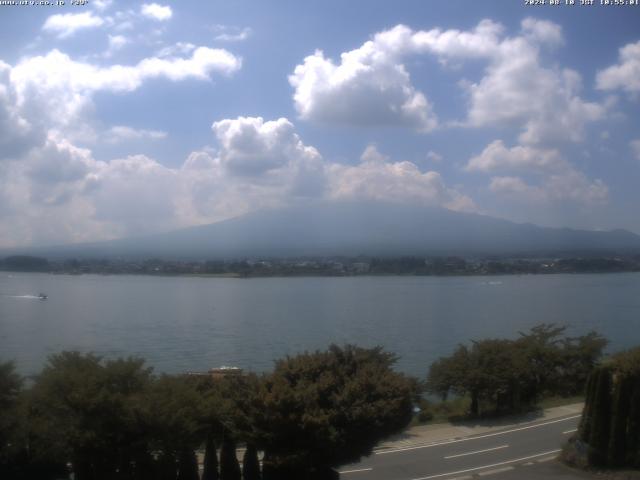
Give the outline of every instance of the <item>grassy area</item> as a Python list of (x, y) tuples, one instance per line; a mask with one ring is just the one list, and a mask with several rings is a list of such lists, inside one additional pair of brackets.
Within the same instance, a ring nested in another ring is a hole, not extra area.
[[(420, 403), (421, 412), (415, 414), (410, 426), (450, 422), (451, 421), (462, 420), (468, 417), (470, 402), (470, 397), (466, 396), (449, 399), (445, 401), (435, 402), (424, 400)], [(542, 399), (538, 404), (536, 408), (545, 409), (584, 402), (584, 396), (562, 397), (553, 396)], [(490, 411), (491, 405), (481, 405), (481, 411)], [(511, 413), (505, 413), (506, 416)]]
[(545, 409), (557, 407), (567, 405), (579, 403), (583, 403), (585, 401), (585, 397), (582, 395), (577, 396), (569, 397), (551, 397), (545, 398), (539, 402), (539, 408)]

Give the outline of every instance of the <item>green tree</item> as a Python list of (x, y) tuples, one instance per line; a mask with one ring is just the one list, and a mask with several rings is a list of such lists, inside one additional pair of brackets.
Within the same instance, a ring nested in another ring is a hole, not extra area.
[(144, 367), (144, 360), (129, 358), (105, 363), (95, 355), (76, 352), (63, 352), (49, 358), (48, 363), (36, 380), (30, 396), (29, 419), (32, 436), (30, 442), (35, 450), (47, 457), (64, 459), (71, 462), (76, 479), (113, 478), (131, 476), (133, 464), (146, 450), (147, 437), (143, 426), (139, 421), (139, 398), (145, 390), (151, 378), (151, 369)]
[(214, 434), (210, 432), (207, 436), (205, 447), (205, 452), (203, 470), (202, 480), (219, 480), (218, 467), (218, 463), (215, 438)]
[(588, 460), (591, 465), (640, 468), (640, 436), (639, 432), (640, 420), (640, 346), (628, 351), (617, 354), (593, 371), (588, 381), (586, 402), (578, 434), (581, 440), (588, 444)]
[(260, 480), (260, 468), (258, 456), (258, 452), (256, 448), (253, 444), (247, 444), (245, 452), (243, 458), (243, 469), (242, 467), (243, 480)]
[(231, 436), (227, 435), (222, 442), (220, 457), (220, 480), (241, 480), (241, 472), (239, 463), (236, 454), (236, 444)]
[(330, 468), (358, 460), (364, 455), (368, 455), (380, 440), (405, 428), (412, 417), (412, 403), (416, 396), (415, 383), (405, 376), (392, 370), (396, 357), (380, 348), (366, 349), (349, 345), (342, 347), (332, 345), (328, 350), (302, 354), (277, 361), (274, 372), (264, 378), (257, 400), (261, 403), (260, 414), (254, 421), (259, 434), (259, 443), (265, 451), (263, 478), (276, 474), (278, 479), (311, 477), (332, 475)]

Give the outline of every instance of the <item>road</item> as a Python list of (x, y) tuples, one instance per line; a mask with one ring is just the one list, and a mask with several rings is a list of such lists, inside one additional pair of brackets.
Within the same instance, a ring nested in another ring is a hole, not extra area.
[[(447, 440), (425, 445), (418, 445), (378, 451), (359, 463), (340, 468), (341, 480), (459, 480), (463, 478), (481, 477), (501, 473), (501, 479), (514, 478), (547, 478), (546, 474), (537, 477), (535, 473), (561, 468), (560, 466), (542, 466), (557, 457), (562, 446), (577, 427), (581, 415), (569, 415), (564, 417), (518, 425), (511, 428), (489, 433)], [(574, 478), (571, 473), (564, 472), (563, 478)]]

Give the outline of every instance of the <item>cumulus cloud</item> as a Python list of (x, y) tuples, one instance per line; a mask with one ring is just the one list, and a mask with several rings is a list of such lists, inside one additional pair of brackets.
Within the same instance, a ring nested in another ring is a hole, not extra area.
[(536, 170), (541, 171), (556, 170), (567, 167), (566, 162), (557, 150), (551, 149), (546, 150), (528, 146), (522, 146), (518, 145), (508, 149), (504, 144), (502, 140), (496, 140), (488, 145), (480, 155), (475, 156), (470, 159), (465, 169), (469, 171), (516, 170)]
[(426, 131), (433, 130), (438, 124), (431, 104), (425, 95), (414, 86), (404, 62), (407, 57), (420, 54), (435, 55), (443, 65), (477, 59), (488, 63), (483, 76), (478, 82), (462, 82), (469, 99), (467, 119), (456, 124), (474, 127), (518, 125), (522, 130), (519, 141), (532, 144), (582, 139), (586, 125), (604, 117), (607, 108), (599, 103), (585, 101), (581, 96), (581, 76), (573, 70), (544, 66), (539, 55), (541, 46), (552, 48), (563, 44), (562, 28), (555, 23), (526, 17), (522, 22), (519, 35), (507, 38), (503, 26), (490, 20), (483, 20), (470, 31), (436, 29), (415, 31), (403, 25), (379, 33), (358, 48), (341, 54), (339, 62), (325, 56), (322, 51), (317, 51), (296, 68), (288, 80), (294, 89), (294, 104), (301, 118), (306, 120), (363, 125), (403, 125)]
[[(97, 161), (90, 150), (78, 147), (55, 133), (50, 133), (42, 145), (32, 149), (17, 160), (0, 165), (0, 220), (15, 227), (9, 232), (0, 232), (0, 246), (26, 242), (42, 243), (95, 240), (165, 230), (221, 220), (266, 207), (275, 207), (306, 200), (374, 199), (444, 206), (451, 209), (470, 210), (475, 208), (472, 200), (457, 190), (447, 186), (439, 173), (432, 171), (423, 172), (412, 162), (393, 161), (372, 146), (367, 147), (358, 164), (348, 165), (326, 161), (315, 148), (304, 143), (289, 120), (282, 118), (268, 121), (258, 117), (240, 117), (216, 121), (212, 127), (217, 143), (217, 148), (192, 152), (179, 167), (168, 167), (147, 156), (133, 155), (106, 161)], [(120, 127), (120, 132), (132, 133), (128, 127)]]
[(292, 162), (319, 160), (320, 156), (316, 148), (305, 146), (295, 132), (293, 124), (285, 118), (266, 122), (260, 117), (240, 117), (236, 119), (227, 119), (216, 122), (211, 126), (221, 147), (220, 158), (221, 165), (233, 174), (253, 176), (261, 175), (270, 170), (276, 169)]
[(500, 177), (493, 177), (490, 182), (489, 189), (494, 193), (502, 195), (509, 196), (535, 203), (543, 202), (548, 199), (548, 198), (543, 189), (539, 187), (529, 185), (522, 179), (518, 177), (506, 176), (502, 176)]
[(190, 42), (176, 42), (178, 43), (164, 47), (157, 52), (156, 56), (161, 58), (168, 57), (172, 57), (178, 55), (185, 55), (190, 54), (198, 47)]
[(129, 41), (126, 36), (120, 35), (108, 35), (108, 47), (110, 52), (114, 52), (124, 47)]
[(379, 153), (374, 146), (369, 146), (364, 152), (358, 165), (349, 165), (333, 164), (328, 166), (329, 197), (333, 199), (369, 199), (422, 204), (432, 206), (443, 206), (449, 209), (471, 211), (476, 210), (476, 206), (470, 198), (455, 190), (446, 186), (440, 174), (434, 171), (423, 172), (414, 164), (408, 161), (392, 162), (385, 156)]
[(92, 0), (91, 2), (91, 6), (95, 9), (99, 11), (103, 11), (109, 8), (113, 2), (113, 0)]
[(47, 32), (56, 34), (60, 38), (65, 38), (71, 36), (80, 30), (94, 28), (98, 27), (104, 24), (104, 20), (90, 12), (85, 12), (76, 14), (56, 14), (48, 17), (43, 25), (42, 29)]
[(443, 156), (442, 155), (438, 153), (433, 151), (429, 151), (426, 156), (426, 159), (432, 162), (439, 163), (443, 160)]
[(536, 184), (527, 183), (523, 178), (515, 176), (496, 176), (492, 178), (489, 187), (492, 192), (530, 202), (547, 202), (570, 201), (580, 205), (603, 204), (608, 201), (608, 187), (599, 179), (591, 180), (583, 173), (579, 171), (555, 149), (543, 149), (519, 145), (509, 148), (501, 141), (497, 140), (488, 145), (480, 155), (472, 157), (464, 169), (468, 171), (485, 172), (516, 172), (533, 175), (536, 179)]
[(105, 137), (106, 141), (110, 143), (117, 143), (134, 140), (157, 140), (167, 138), (167, 132), (154, 130), (142, 129), (137, 129), (126, 126), (114, 126), (107, 131)]
[(167, 21), (172, 17), (173, 13), (171, 7), (162, 5), (155, 3), (148, 4), (143, 4), (140, 11), (142, 15), (153, 20), (158, 21)]
[(216, 25), (212, 28), (215, 34), (214, 39), (218, 41), (225, 42), (238, 42), (247, 40), (252, 34), (252, 29), (248, 27), (241, 28), (241, 27), (225, 25)]
[(39, 131), (24, 117), (16, 106), (16, 99), (9, 79), (11, 68), (9, 65), (0, 61), (0, 162), (7, 159), (18, 157), (31, 147), (30, 146), (42, 140), (42, 132)]
[(536, 19), (531, 17), (527, 17), (521, 23), (522, 31), (524, 36), (534, 42), (546, 44), (552, 46), (560, 45), (564, 44), (564, 40), (561, 27), (553, 22), (549, 21)]
[(596, 78), (597, 89), (605, 90), (613, 90), (620, 89), (625, 91), (630, 94), (637, 95), (640, 91), (640, 41), (628, 44), (621, 48), (619, 52), (619, 62), (616, 64), (598, 72)]
[(402, 125), (426, 132), (434, 129), (437, 125), (437, 119), (426, 96), (412, 85), (409, 74), (401, 61), (402, 49), (389, 45), (408, 31), (406, 27), (400, 26), (383, 36), (378, 35), (357, 49), (342, 54), (339, 64), (319, 51), (305, 58), (303, 63), (297, 66), (288, 81), (294, 88), (294, 102), (301, 119), (330, 123), (362, 125)]
[(541, 64), (538, 42), (531, 41), (531, 35), (548, 39), (548, 43), (557, 44), (561, 39), (559, 27), (549, 23), (526, 19), (522, 26), (523, 35), (504, 39), (498, 45), (481, 80), (466, 87), (469, 95), (469, 109), (466, 123), (473, 127), (517, 125), (521, 127), (520, 141), (529, 144), (583, 140), (585, 126), (605, 117), (607, 107), (594, 102), (589, 102), (581, 98), (581, 76), (571, 69), (547, 68)]
[(10, 80), (12, 88), (15, 92), (17, 107), (25, 111), (30, 111), (33, 118), (43, 117), (55, 125), (75, 122), (79, 113), (90, 103), (93, 94), (98, 91), (129, 92), (136, 90), (147, 80), (153, 78), (165, 78), (172, 81), (180, 81), (188, 79), (209, 80), (213, 73), (229, 75), (241, 68), (241, 60), (226, 50), (200, 47), (194, 50), (189, 58), (174, 57), (167, 59), (155, 57), (146, 58), (135, 65), (113, 65), (105, 67), (74, 60), (58, 50), (54, 50), (45, 55), (26, 58), (11, 69)]

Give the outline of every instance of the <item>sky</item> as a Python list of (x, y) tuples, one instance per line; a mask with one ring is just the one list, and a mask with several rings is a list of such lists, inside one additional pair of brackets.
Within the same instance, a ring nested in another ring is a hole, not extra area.
[(371, 200), (441, 207), (548, 226), (599, 229), (625, 228), (640, 234), (640, 5), (548, 5), (529, 5), (522, 1), (301, 1), (186, 0), (154, 3), (102, 0), (72, 2), (68, 0), (47, 5), (0, 1), (0, 247), (87, 242), (151, 233), (215, 222), (256, 210), (323, 201)]

